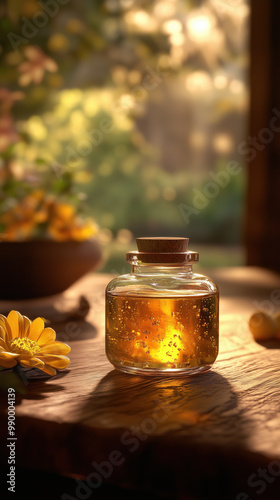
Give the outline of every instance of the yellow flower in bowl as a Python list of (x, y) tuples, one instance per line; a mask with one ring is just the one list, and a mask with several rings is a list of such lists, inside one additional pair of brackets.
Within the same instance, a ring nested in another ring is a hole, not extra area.
[(60, 241), (72, 240), (77, 241), (83, 241), (88, 239), (95, 235), (98, 231), (97, 225), (95, 223), (91, 218), (83, 218), (78, 215), (74, 206), (64, 203), (54, 202), (50, 214), (48, 224), (48, 231), (53, 240)]
[(56, 332), (50, 327), (45, 328), (43, 319), (39, 317), (32, 322), (25, 316), (16, 311), (11, 311), (7, 317), (0, 314), (0, 366), (6, 368), (14, 367), (18, 363), (25, 367), (35, 367), (51, 375), (56, 375), (56, 369), (64, 369), (69, 365), (70, 359), (65, 355), (70, 352), (71, 348), (66, 344), (56, 341)]
[(0, 216), (0, 223), (4, 225), (5, 229), (0, 238), (5, 241), (11, 241), (22, 240), (31, 237), (34, 230), (38, 224), (46, 222), (48, 217), (47, 205), (45, 201), (45, 192), (42, 190), (34, 190), (33, 193), (28, 194), (8, 210)]

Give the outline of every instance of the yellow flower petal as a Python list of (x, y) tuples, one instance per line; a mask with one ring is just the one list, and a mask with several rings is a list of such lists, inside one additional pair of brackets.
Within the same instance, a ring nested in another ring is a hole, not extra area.
[(56, 337), (56, 332), (51, 328), (48, 327), (44, 329), (37, 340), (38, 345), (41, 346), (54, 342)]
[(0, 354), (0, 366), (3, 367), (7, 368), (12, 367), (16, 365), (18, 360), (19, 354), (7, 352), (8, 351), (2, 351), (1, 349)]
[(6, 328), (4, 327), (0, 324), (0, 338), (4, 341), (6, 341), (7, 334), (6, 333)]
[(19, 332), (19, 336), (22, 337), (24, 336), (25, 326), (24, 317), (18, 312), (17, 311), (18, 318)]
[(11, 331), (12, 337), (12, 338), (21, 337), (21, 334), (23, 330), (23, 323), (24, 325), (23, 319), (20, 313), (16, 311), (12, 310), (7, 317), (7, 323), (9, 326)]
[(28, 336), (29, 328), (30, 330), (31, 323), (30, 319), (23, 315), (24, 325), (24, 329), (22, 337), (23, 336)]
[(17, 359), (13, 358), (6, 358), (4, 359), (0, 358), (0, 366), (6, 368), (10, 368), (14, 367), (17, 363)]
[[(6, 343), (3, 339), (3, 338), (0, 337), (0, 347), (1, 347), (5, 350), (3, 351), (8, 351), (8, 347)], [(0, 329), (1, 331), (1, 326)]]
[(55, 206), (55, 216), (65, 220), (71, 219), (74, 215), (75, 213), (75, 209), (72, 205), (60, 203), (61, 204), (57, 203)]
[(48, 344), (41, 348), (40, 355), (47, 354), (64, 355), (68, 354), (71, 350), (70, 346), (61, 342), (56, 341), (56, 342), (49, 344)]
[(64, 356), (55, 355), (51, 355), (47, 354), (49, 355), (38, 355), (37, 357), (42, 360), (45, 364), (48, 364), (55, 368), (62, 369), (66, 368), (69, 364), (70, 363), (70, 359), (68, 357)]
[(44, 368), (44, 362), (41, 360), (35, 357), (28, 357), (24, 358), (20, 357), (19, 362), (22, 366), (29, 367), (35, 367), (40, 369)]
[(5, 330), (6, 336), (5, 341), (8, 342), (13, 340), (12, 332), (10, 326), (6, 320)]
[(37, 341), (39, 337), (44, 329), (44, 321), (41, 319), (43, 318), (38, 317), (31, 323), (28, 338), (29, 336), (29, 339)]
[(6, 357), (15, 358), (19, 357), (19, 354), (17, 353), (15, 353), (7, 351), (2, 352), (1, 350), (0, 355), (0, 359)]
[(6, 328), (6, 317), (1, 314), (0, 315), (0, 326), (3, 326), (1, 327)]
[(41, 368), (41, 370), (48, 374), (52, 375), (56, 375), (57, 372), (56, 372), (55, 368), (54, 368), (49, 365), (44, 365), (44, 368)]

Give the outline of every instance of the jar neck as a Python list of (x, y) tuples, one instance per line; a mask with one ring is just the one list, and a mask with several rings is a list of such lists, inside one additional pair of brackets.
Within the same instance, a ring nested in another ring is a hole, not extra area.
[(188, 264), (189, 265), (168, 265), (166, 264), (162, 265), (156, 264), (158, 265), (144, 264), (138, 264), (136, 265), (132, 265), (132, 273), (136, 275), (148, 275), (148, 274), (152, 275), (156, 274), (161, 275), (178, 275), (191, 276), (193, 273), (193, 266)]

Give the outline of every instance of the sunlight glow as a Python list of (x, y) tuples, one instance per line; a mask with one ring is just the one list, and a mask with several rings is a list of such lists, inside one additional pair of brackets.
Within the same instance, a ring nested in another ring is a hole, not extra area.
[(213, 82), (216, 89), (221, 90), (225, 88), (228, 84), (228, 78), (227, 76), (223, 74), (220, 74), (215, 76)]
[(245, 87), (244, 83), (240, 80), (237, 79), (233, 79), (230, 84), (229, 87), (230, 91), (235, 94), (241, 94), (245, 91)]
[(173, 19), (165, 22), (162, 27), (164, 33), (172, 35), (178, 33), (180, 33), (182, 30), (182, 26), (181, 22), (175, 19)]
[(181, 33), (176, 33), (170, 36), (170, 41), (173, 46), (180, 46), (185, 42), (185, 38), (183, 34)]
[(221, 134), (216, 134), (213, 139), (213, 149), (218, 153), (223, 154), (227, 154), (231, 152), (232, 152), (234, 146), (232, 137), (228, 134), (224, 133), (219, 133)]
[(131, 231), (127, 229), (123, 228), (118, 231), (116, 238), (119, 243), (123, 244), (127, 244), (133, 241), (133, 235)]
[(186, 87), (188, 91), (194, 92), (207, 91), (211, 91), (213, 87), (213, 83), (211, 78), (209, 74), (207, 72), (203, 71), (198, 71), (191, 73), (186, 79)]
[(192, 40), (196, 42), (202, 41), (209, 37), (211, 33), (211, 31), (214, 26), (214, 22), (213, 18), (205, 14), (196, 14), (194, 13), (187, 17), (187, 27), (189, 35)]
[(47, 130), (42, 121), (41, 117), (37, 116), (32, 116), (27, 123), (28, 131), (32, 137), (36, 140), (41, 141), (46, 139), (47, 135)]
[(149, 33), (155, 31), (157, 28), (157, 20), (144, 10), (137, 10), (139, 11), (134, 11), (128, 12), (125, 16), (125, 20), (128, 25), (133, 25), (134, 29), (138, 29), (138, 31), (141, 31)]
[(174, 14), (176, 7), (174, 2), (173, 4), (169, 1), (159, 1), (154, 7), (154, 14), (158, 17), (164, 18), (172, 16)]

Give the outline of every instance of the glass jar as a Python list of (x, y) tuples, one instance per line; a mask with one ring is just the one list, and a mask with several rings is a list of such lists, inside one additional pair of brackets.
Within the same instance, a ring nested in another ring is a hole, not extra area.
[(205, 276), (193, 273), (192, 266), (198, 262), (198, 253), (188, 251), (188, 238), (137, 238), (138, 251), (127, 252), (127, 262), (132, 263), (132, 273), (115, 277), (106, 287), (106, 355), (115, 368), (122, 371), (140, 375), (190, 375), (209, 370), (217, 358), (219, 338), (219, 292), (215, 283)]

